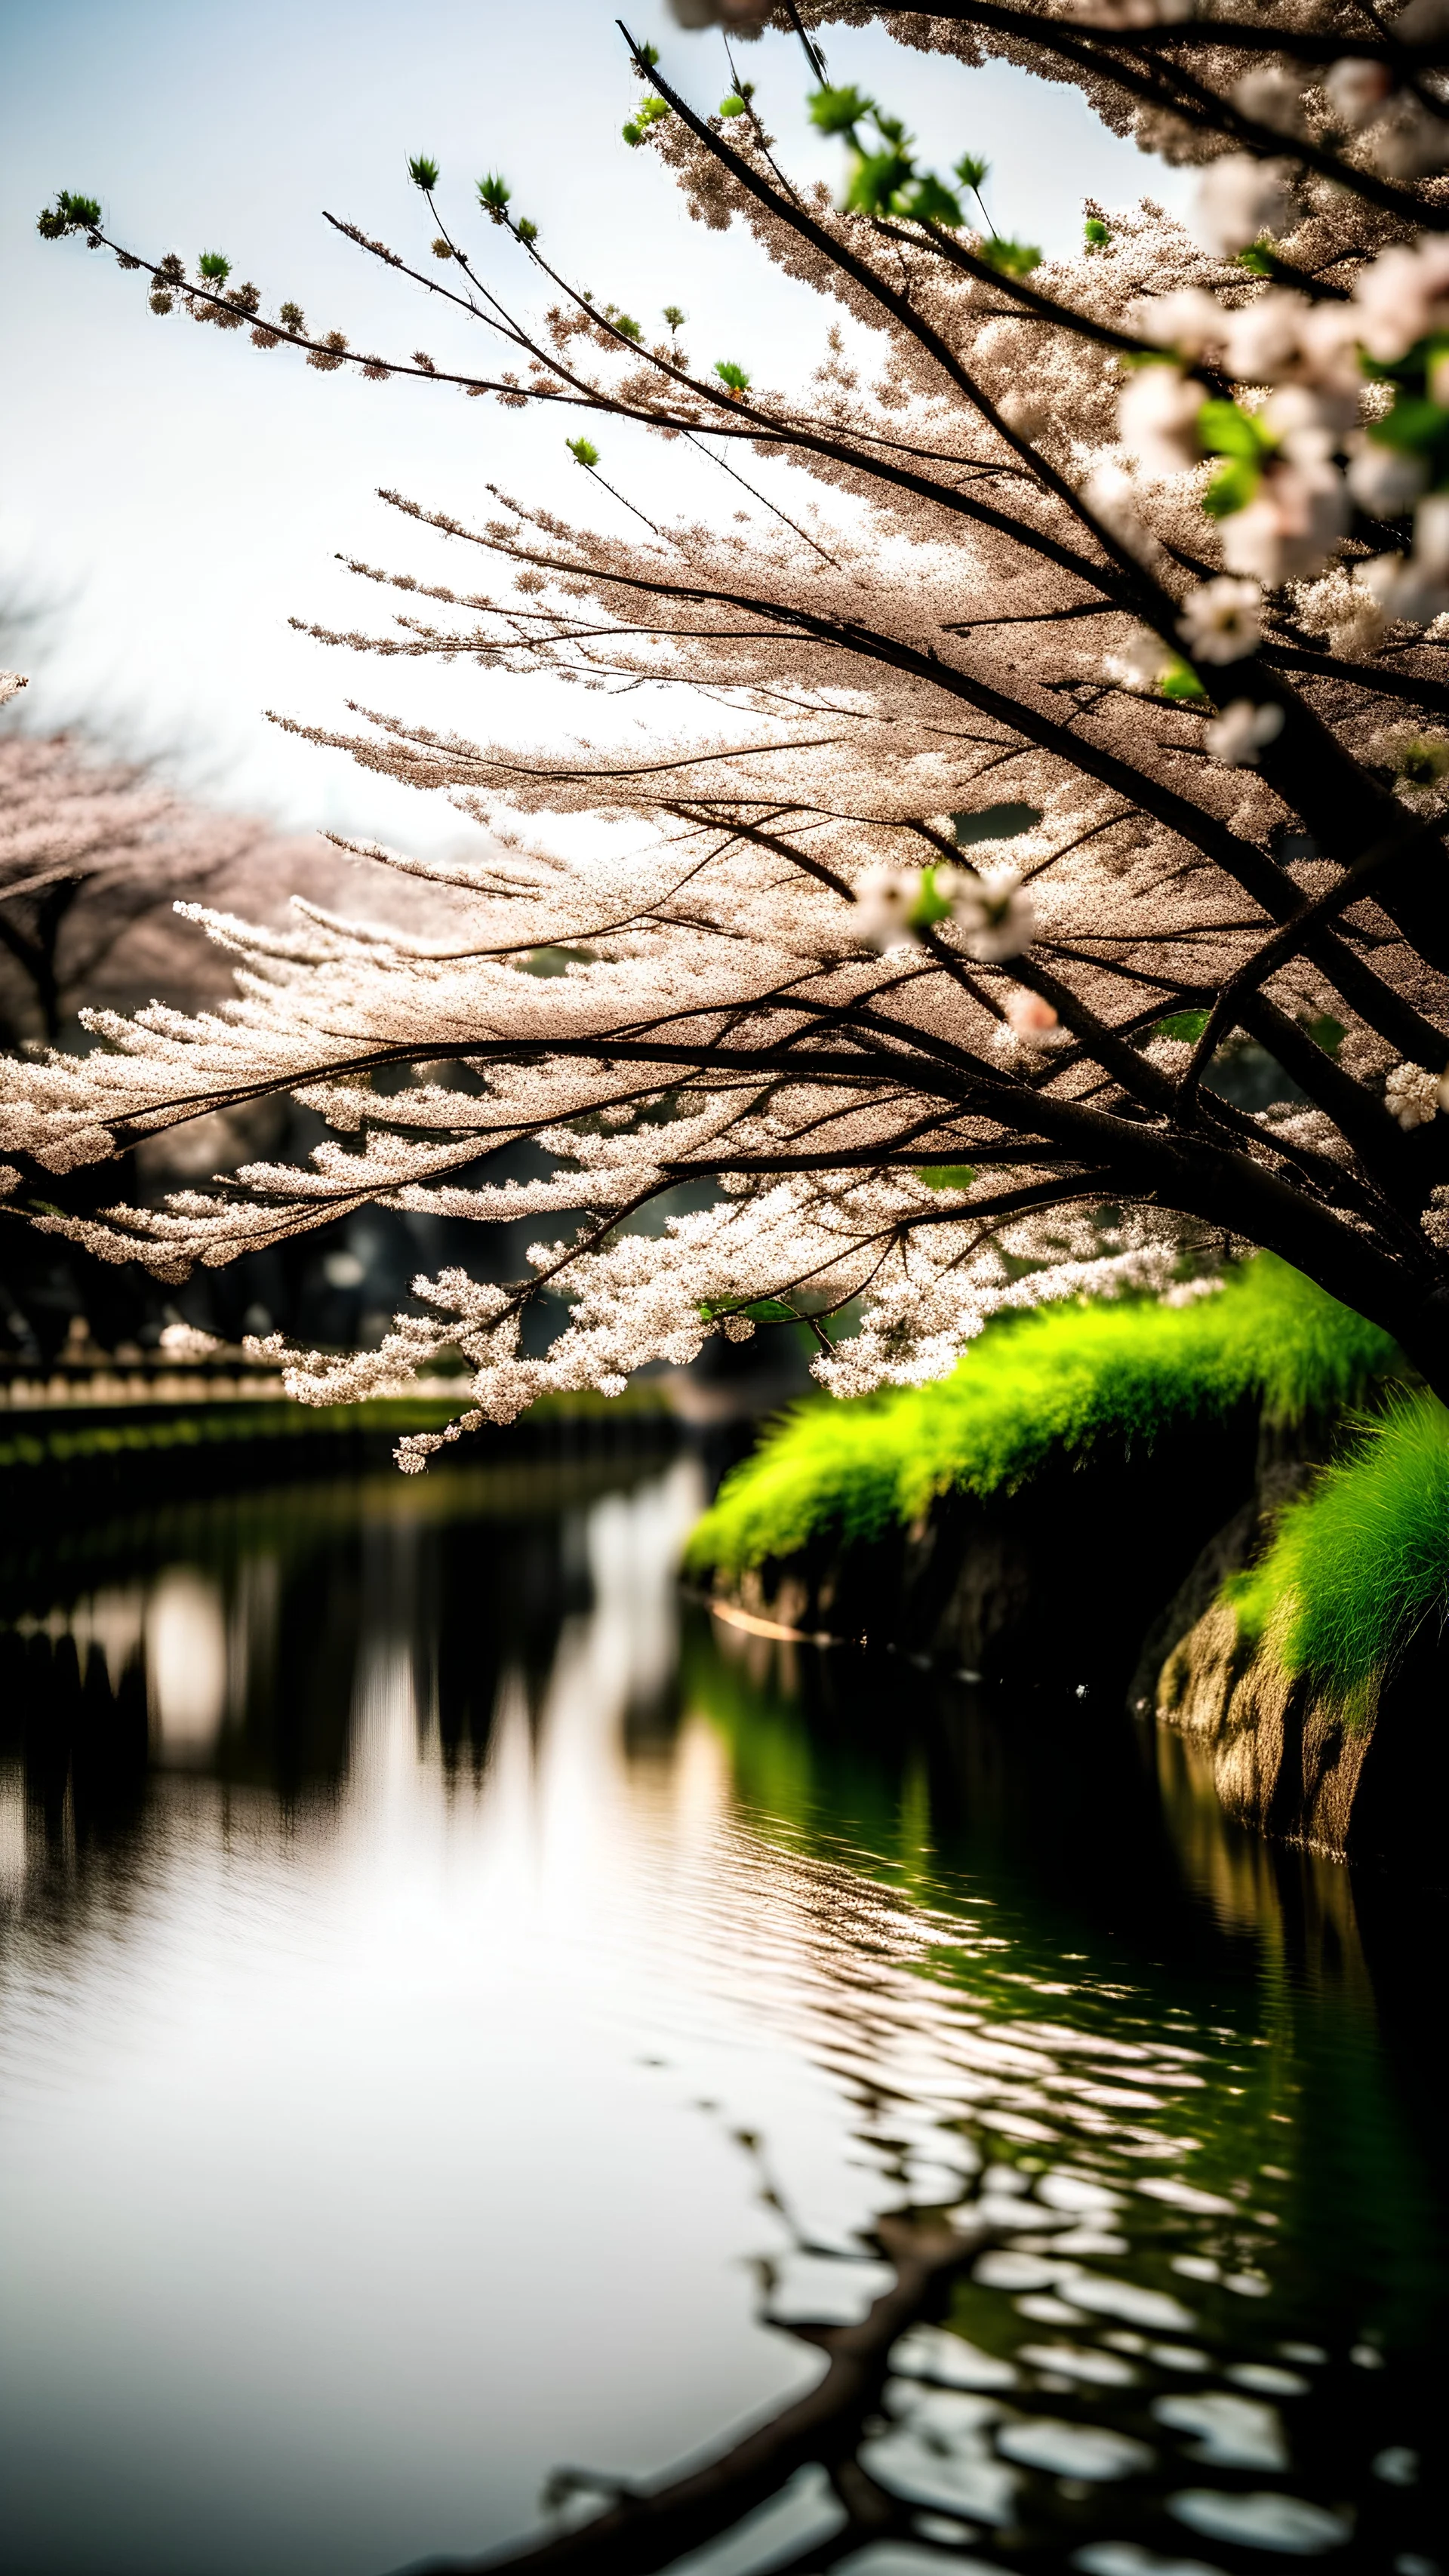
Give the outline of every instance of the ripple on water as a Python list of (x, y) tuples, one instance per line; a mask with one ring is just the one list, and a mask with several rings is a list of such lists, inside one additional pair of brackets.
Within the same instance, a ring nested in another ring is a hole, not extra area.
[(1075, 2328), (1089, 2323), (1084, 2311), (1052, 2295), (1044, 2293), (1020, 2297), (1013, 2302), (1017, 2313), (1032, 2323), (1052, 2327)]
[(1346, 2544), (1352, 2536), (1352, 2517), (1296, 2497), (1273, 2491), (1237, 2493), (1219, 2489), (1191, 2489), (1168, 2497), (1168, 2510), (1191, 2529), (1211, 2539), (1301, 2556), (1316, 2555)]
[(1123, 2207), (1122, 2195), (1109, 2189), (1096, 2179), (1066, 2170), (1053, 2170), (1042, 2176), (1037, 2187), (1038, 2197), (1050, 2207), (1071, 2215), (1109, 2219)]
[(1001, 2290), (1038, 2290), (1059, 2282), (1072, 2273), (1074, 2267), (1068, 2262), (1012, 2248), (987, 2250), (975, 2264), (973, 2278), (979, 2286)]
[(1223, 2215), (1236, 2218), (1240, 2213), (1234, 2202), (1170, 2176), (1153, 2176), (1139, 2180), (1136, 2186), (1138, 2193), (1195, 2215)]
[(910, 2387), (902, 2399), (903, 2417), (885, 2433), (868, 2439), (860, 2448), (861, 2463), (883, 2488), (906, 2502), (935, 2510), (961, 2513), (998, 2526), (1011, 2521), (1017, 2473), (995, 2455), (989, 2432), (1001, 2416), (1001, 2406), (983, 2394)]
[(1038, 2417), (1004, 2426), (997, 2438), (999, 2451), (1015, 2462), (1063, 2477), (1097, 2482), (1117, 2480), (1152, 2468), (1156, 2456), (1149, 2446), (1135, 2438), (1103, 2427), (1076, 2424), (1049, 2417)]
[(862, 2320), (875, 2300), (895, 2284), (896, 2275), (891, 2265), (875, 2261), (798, 2253), (781, 2258), (772, 2266), (773, 2278), (767, 2303), (769, 2316), (781, 2324), (850, 2325)]
[(1008, 2576), (1008, 2571), (971, 2553), (954, 2555), (946, 2562), (938, 2549), (907, 2541), (894, 2540), (872, 2543), (862, 2550), (836, 2563), (844, 2576), (940, 2576), (947, 2566), (954, 2576)]
[(1141, 2545), (1129, 2542), (1101, 2542), (1089, 2544), (1073, 2554), (1070, 2564), (1084, 2576), (1221, 2576), (1221, 2571), (1208, 2566), (1205, 2562), (1165, 2556)]
[(1198, 2436), (1187, 2455), (1197, 2460), (1227, 2467), (1279, 2471), (1288, 2467), (1288, 2450), (1278, 2410), (1264, 2402), (1218, 2391), (1170, 2396), (1155, 2399), (1151, 2411), (1155, 2419), (1169, 2429)]
[(901, 2377), (939, 2381), (949, 2387), (989, 2391), (1017, 2384), (1018, 2373), (1010, 2362), (981, 2350), (961, 2336), (936, 2326), (922, 2325), (912, 2329), (892, 2348), (891, 2371)]
[(1063, 2345), (1031, 2345), (1020, 2346), (1017, 2358), (1035, 2368), (1102, 2386), (1126, 2386), (1134, 2383), (1139, 2375), (1128, 2362), (1100, 2349)]
[(1311, 2383), (1299, 2373), (1273, 2364), (1261, 2363), (1243, 2363), (1229, 2366), (1222, 2375), (1236, 2386), (1267, 2396), (1294, 2396), (1310, 2393)]
[(1191, 2312), (1169, 2294), (1140, 2283), (1075, 2271), (1059, 2279), (1072, 2302), (1091, 2313), (1121, 2317), (1132, 2325), (1159, 2331), (1187, 2331), (1197, 2322)]

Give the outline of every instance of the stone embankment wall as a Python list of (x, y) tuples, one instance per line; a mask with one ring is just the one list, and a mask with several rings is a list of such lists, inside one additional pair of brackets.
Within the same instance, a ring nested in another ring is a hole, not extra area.
[(1086, 1461), (1056, 1460), (1016, 1491), (988, 1497), (949, 1492), (910, 1528), (892, 1525), (876, 1538), (845, 1543), (827, 1535), (736, 1577), (715, 1579), (720, 1596), (808, 1637), (893, 1648), (934, 1664), (1023, 1688), (1074, 1685), (1126, 1689), (1147, 1626), (1188, 1575), (1198, 1555), (1252, 1484), (1256, 1419), (1246, 1407), (1238, 1414), (1169, 1436), (1137, 1453), (1101, 1444)]
[(1323, 1445), (1298, 1438), (1288, 1445), (1264, 1433), (1253, 1497), (1205, 1547), (1187, 1579), (1148, 1633), (1130, 1695), (1136, 1712), (1183, 1733), (1209, 1767), (1216, 1794), (1230, 1815), (1275, 1838), (1348, 1859), (1409, 1860), (1445, 1873), (1445, 1804), (1449, 1791), (1449, 1649), (1435, 1626), (1421, 1629), (1395, 1666), (1371, 1685), (1362, 1703), (1349, 1710), (1326, 1695), (1310, 1676), (1286, 1674), (1272, 1652), (1244, 1645), (1232, 1609), (1218, 1598), (1224, 1581), (1260, 1553), (1277, 1510), (1306, 1484)]

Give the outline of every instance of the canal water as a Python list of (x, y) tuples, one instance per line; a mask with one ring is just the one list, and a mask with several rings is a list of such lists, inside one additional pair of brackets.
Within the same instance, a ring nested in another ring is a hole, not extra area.
[(824, 2367), (801, 2325), (858, 2318), (893, 2280), (871, 2233), (886, 2212), (986, 2208), (998, 2235), (936, 2319), (909, 2332), (856, 2456), (887, 2536), (840, 2559), (840, 2501), (816, 2469), (687, 2563), (714, 2576), (844, 2563), (852, 2576), (1027, 2568), (1105, 2576), (1268, 2569), (1290, 2560), (1430, 2576), (1443, 2551), (1443, 1908), (1437, 1898), (1270, 1848), (1227, 1826), (1182, 1753), (1089, 1697), (1017, 1696), (732, 1628), (677, 1595), (673, 1565), (701, 1493), (692, 1463), (609, 1468), (471, 1464), (156, 1505), (142, 1518), (11, 1533), (0, 1545), (0, 2562), (19, 2576), (365, 2576), (485, 2551), (600, 2509), (606, 2480), (655, 2480), (798, 2396)]

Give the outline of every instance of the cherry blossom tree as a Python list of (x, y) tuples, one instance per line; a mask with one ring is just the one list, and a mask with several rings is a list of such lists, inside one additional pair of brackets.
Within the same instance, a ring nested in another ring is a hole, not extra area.
[[(462, 1344), (476, 1372), (463, 1427), (511, 1416), (546, 1388), (621, 1387), (631, 1369), (788, 1316), (810, 1324), (820, 1382), (840, 1393), (946, 1372), (990, 1312), (1098, 1287), (1180, 1293), (1183, 1264), (1266, 1245), (1395, 1333), (1433, 1386), (1449, 1396), (1449, 898), (1442, 833), (1449, 794), (1449, 260), (1449, 10), (1421, 0), (1388, 17), (1333, 0), (1289, 0), (1259, 20), (1157, 0), (895, 9), (882, 0), (676, 0), (681, 21), (722, 27), (730, 88), (709, 105), (709, 39), (667, 67), (625, 36), (640, 89), (623, 142), (663, 164), (702, 224), (736, 231), (822, 303), (820, 363), (797, 387), (759, 386), (738, 352), (692, 363), (676, 306), (647, 328), (570, 277), (496, 172), (478, 182), (476, 210), (517, 252), (517, 297), (485, 278), (437, 165), (414, 160), (423, 247), (403, 250), (330, 217), (359, 250), (484, 336), (476, 370), (360, 351), (204, 254), (196, 268), (116, 241), (96, 201), (62, 194), (41, 220), (140, 271), (151, 307), (352, 370), (559, 421), (617, 535), (490, 490), (475, 523), (389, 491), (399, 521), (440, 533), (460, 565), (451, 584), (357, 560), (374, 621), (319, 643), (557, 678), (651, 708), (647, 745), (477, 743), (370, 707), (308, 737), (454, 803), (493, 834), (477, 865), (389, 864), (452, 886), (470, 906), (467, 936), (407, 937), (303, 908), (285, 932), (208, 919), (239, 965), (236, 999), (213, 1013), (93, 1014), (94, 1052), (6, 1070), (3, 1129), (22, 1191), (211, 1111), (290, 1089), (336, 1131), (303, 1168), (262, 1162), (162, 1206), (43, 1220), (172, 1279), (378, 1201), (487, 1223), (585, 1210), (515, 1284), (426, 1278), (379, 1352), (288, 1355), (295, 1392), (317, 1402), (402, 1383), (444, 1345)], [(1053, 261), (991, 229), (979, 158), (931, 170), (891, 106), (850, 81), (850, 27), (871, 20), (967, 64), (990, 52), (1080, 87), (1110, 124), (1199, 171), (1191, 220), (1088, 204), (1079, 252)], [(840, 139), (838, 192), (791, 174), (734, 37), (785, 31), (818, 127)], [(666, 520), (612, 429), (625, 422), (682, 449), (723, 506)], [(1248, 1040), (1276, 1070), (1276, 1099), (1254, 1113), (1223, 1084), (1224, 1052)], [(455, 1177), (484, 1151), (534, 1145), (540, 1176), (500, 1186)], [(568, 1317), (542, 1356), (522, 1346), (524, 1311), (552, 1292)], [(556, 817), (631, 823), (636, 846), (585, 849)]]
[[(254, 819), (226, 814), (166, 791), (148, 767), (67, 735), (0, 732), (0, 1032), (28, 1050), (63, 1033), (73, 1042), (77, 1015), (85, 1006), (130, 1004), (156, 994), (189, 1009), (221, 998), (229, 986), (228, 960), (175, 905), (206, 896), (274, 920), (298, 884), (318, 898), (351, 890), (357, 867), (312, 836), (284, 836)], [(125, 1276), (93, 1259), (79, 1243), (44, 1242), (16, 1219), (16, 1200), (7, 1193), (10, 1223), (0, 1229), (0, 1357), (51, 1358), (74, 1322), (86, 1321), (93, 1348), (154, 1334), (164, 1295), (141, 1271)], [(156, 1134), (135, 1159), (136, 1175), (151, 1196), (164, 1186), (280, 1148), (307, 1124), (282, 1099)], [(71, 1213), (88, 1213), (114, 1193), (114, 1179), (99, 1166), (72, 1181)], [(26, 682), (14, 673), (0, 673), (0, 705), (16, 697)], [(404, 906), (417, 913), (416, 890), (403, 887)], [(288, 1280), (305, 1265), (291, 1260)]]
[[(0, 736), (0, 1023), (13, 1039), (55, 1038), (81, 1004), (161, 982), (194, 994), (215, 982), (196, 932), (173, 921), (175, 901), (245, 887), (254, 900), (266, 901), (263, 851), (278, 855), (278, 839), (250, 821), (185, 803), (156, 784), (142, 765), (89, 751), (66, 735), (39, 736), (16, 732)], [(285, 865), (295, 875), (300, 851), (292, 844)]]

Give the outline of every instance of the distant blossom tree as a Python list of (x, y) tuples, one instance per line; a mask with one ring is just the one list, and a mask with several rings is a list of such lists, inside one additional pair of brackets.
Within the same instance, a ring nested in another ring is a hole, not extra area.
[(262, 844), (276, 841), (250, 821), (185, 803), (156, 784), (141, 765), (87, 750), (68, 736), (0, 735), (0, 1023), (12, 1040), (57, 1039), (67, 1018), (98, 994), (168, 967), (195, 988), (195, 937), (183, 940), (170, 916), (178, 898), (213, 895), (253, 868)]
[[(724, 29), (730, 89), (704, 114), (642, 45), (625, 142), (661, 160), (706, 226), (743, 226), (770, 262), (837, 308), (814, 377), (797, 391), (759, 387), (738, 353), (693, 366), (672, 305), (655, 332), (568, 278), (495, 174), (477, 196), (543, 294), (537, 322), (480, 276), (428, 159), (411, 163), (432, 249), (411, 258), (345, 222), (337, 229), (503, 347), (483, 372), (366, 354), (233, 279), (224, 256), (144, 258), (111, 240), (96, 202), (63, 194), (41, 220), (143, 271), (151, 306), (302, 351), (310, 365), (589, 420), (571, 452), (628, 522), (611, 537), (500, 495), (477, 527), (392, 491), (384, 499), (485, 567), (449, 587), (357, 561), (392, 623), (319, 641), (629, 691), (658, 711), (646, 748), (480, 745), (372, 710), (323, 740), (495, 827), (487, 861), (438, 874), (472, 900), (467, 938), (409, 939), (306, 914), (285, 934), (210, 923), (242, 965), (236, 1001), (207, 1016), (93, 1014), (94, 1052), (5, 1069), (4, 1130), (18, 1171), (59, 1174), (184, 1120), (287, 1089), (337, 1131), (304, 1169), (262, 1163), (154, 1209), (45, 1220), (172, 1279), (375, 1201), (488, 1221), (585, 1209), (576, 1231), (538, 1244), (522, 1282), (427, 1279), (378, 1352), (289, 1355), (294, 1391), (319, 1402), (398, 1384), (445, 1345), (462, 1344), (476, 1375), (457, 1429), (511, 1416), (547, 1388), (620, 1388), (633, 1369), (786, 1315), (809, 1321), (822, 1383), (842, 1394), (944, 1373), (993, 1310), (1104, 1286), (1168, 1289), (1185, 1249), (1267, 1245), (1391, 1331), (1449, 1397), (1449, 683), (1449, 6), (1287, 0), (1256, 17), (1169, 0), (963, 0), (925, 12), (873, 0), (675, 0), (680, 20)], [(826, 65), (821, 30), (879, 19), (924, 49), (1075, 81), (1110, 124), (1199, 172), (1191, 223), (1088, 205), (1080, 253), (1051, 262), (990, 228), (980, 160), (929, 170), (899, 118)], [(843, 195), (792, 178), (730, 44), (769, 26), (804, 47), (816, 126), (841, 139)], [(725, 523), (669, 522), (601, 441), (611, 419), (637, 423), (733, 476)], [(632, 857), (561, 855), (535, 818), (564, 814), (640, 826)], [(1246, 1034), (1287, 1078), (1255, 1114), (1220, 1088), (1221, 1050)], [(487, 1149), (524, 1140), (549, 1159), (538, 1180), (467, 1187), (453, 1176)], [(569, 1316), (543, 1357), (522, 1350), (523, 1309), (554, 1290)], [(714, 1196), (648, 1238), (629, 1221), (702, 1179)], [(796, 469), (756, 492), (750, 455)], [(550, 980), (518, 971), (547, 948), (567, 962)]]

